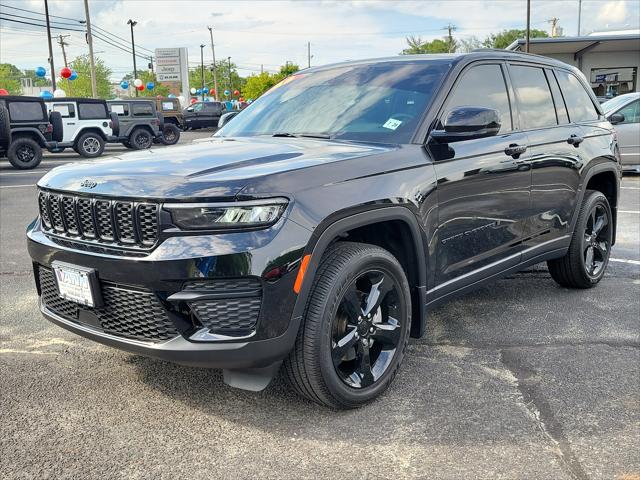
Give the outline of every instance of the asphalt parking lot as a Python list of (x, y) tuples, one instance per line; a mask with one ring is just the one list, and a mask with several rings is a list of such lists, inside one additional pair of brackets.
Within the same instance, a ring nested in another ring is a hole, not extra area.
[[(47, 155), (38, 170), (24, 172), (13, 170), (5, 160), (0, 165), (0, 478), (264, 478), (595, 479), (640, 480), (640, 176), (625, 177), (622, 184), (618, 236), (606, 277), (597, 288), (577, 292), (556, 286), (543, 264), (512, 276), (430, 312), (426, 337), (411, 342), (406, 361), (391, 389), (377, 401), (357, 411), (334, 412), (298, 398), (279, 380), (259, 394), (232, 389), (223, 383), (220, 372), (183, 367), (128, 354), (93, 343), (46, 322), (40, 315), (24, 235), (26, 225), (36, 216), (35, 181), (55, 165), (80, 159), (75, 154)], [(184, 142), (211, 132), (183, 133)], [(124, 148), (109, 146), (108, 154), (124, 152)]]

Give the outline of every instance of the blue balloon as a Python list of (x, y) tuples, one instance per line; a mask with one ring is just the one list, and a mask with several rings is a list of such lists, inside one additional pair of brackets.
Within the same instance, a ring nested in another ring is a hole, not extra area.
[(35, 71), (36, 76), (41, 77), (39, 78), (45, 77), (46, 73), (46, 71), (44, 67), (37, 67)]
[(202, 90), (201, 89), (197, 89), (196, 91), (196, 95), (200, 95), (202, 94)]
[(209, 89), (206, 87), (205, 86), (202, 90), (202, 91), (204, 94), (208, 94), (209, 93)]
[(70, 77), (67, 79), (72, 81), (78, 78), (78, 73), (74, 70), (73, 70)]
[(50, 99), (54, 98), (53, 94), (49, 91), (45, 90), (40, 92), (39, 96), (44, 99)]
[(169, 93), (168, 98), (176, 98), (176, 95), (174, 94), (170, 94)]
[(128, 81), (125, 80), (120, 83), (120, 87), (125, 90), (129, 88), (129, 84)]
[(149, 82), (146, 84), (146, 88), (149, 90), (153, 90), (155, 86), (156, 85), (152, 82)]
[(224, 90), (224, 92), (223, 92), (225, 96), (229, 96), (230, 92), (229, 90)]

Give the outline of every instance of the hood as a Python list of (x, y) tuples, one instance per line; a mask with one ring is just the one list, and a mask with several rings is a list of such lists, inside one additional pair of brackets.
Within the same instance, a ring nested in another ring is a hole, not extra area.
[(106, 160), (68, 164), (54, 169), (40, 179), (37, 186), (63, 191), (133, 198), (179, 199), (232, 198), (253, 181), (260, 177), (386, 152), (394, 147), (378, 146), (309, 139), (259, 137), (239, 138), (213, 138), (186, 145), (166, 147), (129, 153)]

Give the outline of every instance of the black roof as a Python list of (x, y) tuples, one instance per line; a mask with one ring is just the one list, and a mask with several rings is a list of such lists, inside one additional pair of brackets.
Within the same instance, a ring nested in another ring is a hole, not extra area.
[(112, 99), (105, 101), (108, 103), (119, 102), (119, 103), (123, 102), (136, 103), (142, 103), (151, 102), (155, 104), (155, 98), (149, 97), (149, 98), (143, 99), (137, 98), (139, 99)]
[(106, 103), (106, 101), (102, 99), (98, 99), (82, 97), (63, 97), (59, 98), (49, 98), (45, 99), (45, 102), (57, 102), (72, 101), (90, 103)]
[(24, 101), (41, 102), (45, 101), (40, 97), (28, 96), (13, 95), (10, 95), (6, 96), (0, 96), (0, 100), (17, 101)]

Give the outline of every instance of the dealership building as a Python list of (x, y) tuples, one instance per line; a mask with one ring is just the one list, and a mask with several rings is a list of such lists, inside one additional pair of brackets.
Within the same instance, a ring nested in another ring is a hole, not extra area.
[[(626, 93), (640, 91), (640, 86), (638, 80), (638, 72), (640, 65), (640, 31), (631, 32), (595, 32), (586, 36), (574, 37), (534, 38), (530, 39), (529, 53), (550, 57), (574, 66), (583, 72), (597, 96), (614, 96)], [(525, 39), (518, 39), (508, 46), (507, 50), (520, 51), (525, 51)]]

